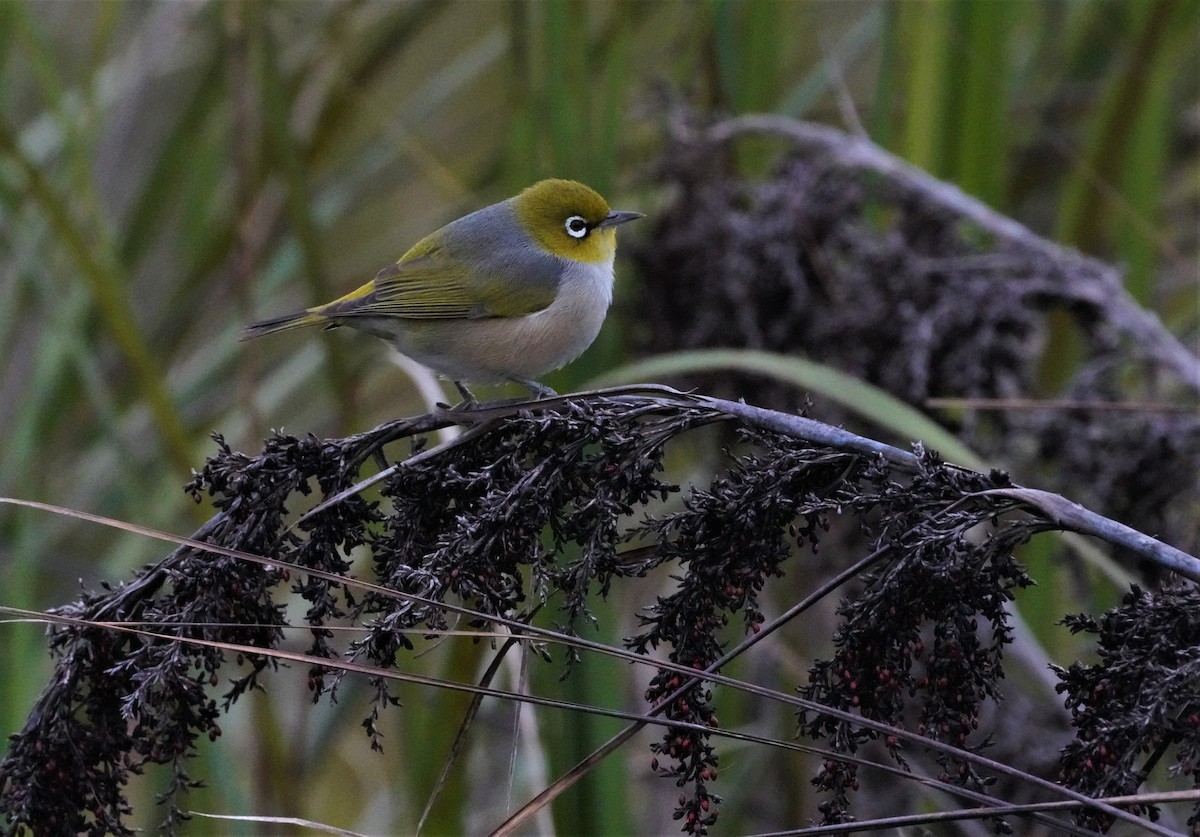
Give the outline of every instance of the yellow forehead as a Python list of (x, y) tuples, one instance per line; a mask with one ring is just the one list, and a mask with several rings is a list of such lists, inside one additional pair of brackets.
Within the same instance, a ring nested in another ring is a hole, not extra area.
[(591, 188), (577, 181), (560, 179), (546, 179), (526, 188), (517, 198), (519, 210), (522, 214), (546, 220), (563, 221), (571, 215), (579, 215), (590, 223), (599, 223), (611, 210), (604, 198)]
[(585, 238), (577, 239), (566, 233), (566, 223), (573, 216), (578, 216), (590, 225), (598, 224), (612, 211), (604, 198), (588, 186), (573, 180), (549, 179), (539, 182), (527, 188), (514, 199), (514, 208), (522, 225), (543, 249), (556, 255), (584, 262), (599, 263), (611, 260), (615, 247), (615, 229), (593, 229)]

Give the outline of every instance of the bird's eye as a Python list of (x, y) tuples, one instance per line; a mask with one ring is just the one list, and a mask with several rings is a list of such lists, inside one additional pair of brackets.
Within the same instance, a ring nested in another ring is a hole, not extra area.
[(589, 232), (590, 228), (585, 219), (580, 216), (574, 215), (568, 218), (565, 224), (566, 232), (572, 237), (578, 239), (584, 238)]

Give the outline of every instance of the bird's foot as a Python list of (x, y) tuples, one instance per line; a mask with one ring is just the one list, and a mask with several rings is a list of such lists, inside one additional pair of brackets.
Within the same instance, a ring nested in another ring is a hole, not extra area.
[(522, 386), (529, 390), (533, 401), (536, 400), (555, 397), (559, 394), (551, 388), (546, 386), (535, 380), (516, 376), (510, 376), (509, 380)]

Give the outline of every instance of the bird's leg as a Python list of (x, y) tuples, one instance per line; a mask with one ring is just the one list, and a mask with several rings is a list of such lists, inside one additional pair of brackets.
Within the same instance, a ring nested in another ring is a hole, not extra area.
[(556, 391), (532, 379), (515, 376), (509, 376), (508, 380), (521, 385), (528, 389), (534, 400), (553, 397), (557, 395)]
[(448, 408), (452, 410), (462, 410), (471, 409), (477, 406), (479, 402), (472, 392), (466, 386), (462, 381), (456, 380), (452, 382), (464, 400)]
[[(485, 405), (489, 407), (520, 403), (528, 400), (536, 400), (554, 397), (558, 394), (551, 388), (541, 384), (535, 380), (516, 376), (508, 376), (507, 380), (521, 385), (530, 391), (531, 399), (519, 398), (500, 401), (490, 401)], [(439, 406), (452, 411), (472, 410), (481, 406), (478, 400), (463, 382), (457, 380), (453, 382), (464, 400), (451, 407), (439, 404)]]

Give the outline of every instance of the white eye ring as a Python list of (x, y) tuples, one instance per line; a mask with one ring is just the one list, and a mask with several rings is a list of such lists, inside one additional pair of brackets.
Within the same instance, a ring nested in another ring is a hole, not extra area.
[(583, 217), (576, 215), (572, 215), (565, 221), (565, 229), (568, 235), (577, 239), (581, 239), (587, 236), (590, 231), (589, 225)]

